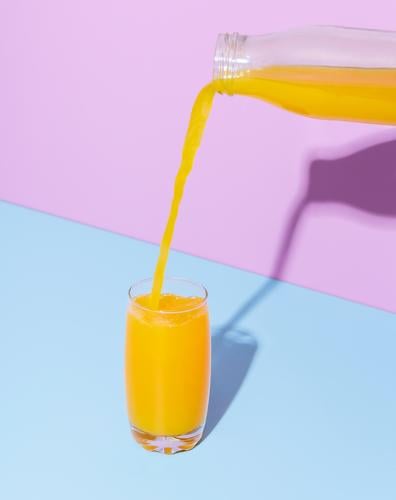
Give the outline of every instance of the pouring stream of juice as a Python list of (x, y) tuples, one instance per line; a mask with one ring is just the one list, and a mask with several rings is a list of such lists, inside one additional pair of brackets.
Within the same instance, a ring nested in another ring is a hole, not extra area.
[(196, 154), (201, 142), (206, 123), (210, 113), (216, 89), (210, 84), (202, 88), (198, 95), (193, 106), (182, 152), (181, 164), (175, 180), (173, 198), (170, 211), (160, 247), (160, 251), (155, 271), (151, 299), (151, 307), (157, 310), (159, 302), (165, 274), (165, 270), (180, 204), (183, 194), (186, 181), (188, 176), (192, 169)]
[(169, 251), (186, 180), (193, 166), (194, 158), (199, 147), (212, 104), (215, 92), (225, 92), (259, 98), (288, 110), (307, 116), (326, 119), (334, 119), (385, 124), (396, 124), (396, 69), (370, 68), (361, 68), (306, 66), (274, 66), (250, 71), (246, 74), (231, 80), (215, 80), (200, 91), (193, 106), (182, 154), (181, 164), (175, 180), (174, 193), (169, 216), (162, 240), (154, 277), (151, 299), (151, 308), (156, 309), (159, 303)]

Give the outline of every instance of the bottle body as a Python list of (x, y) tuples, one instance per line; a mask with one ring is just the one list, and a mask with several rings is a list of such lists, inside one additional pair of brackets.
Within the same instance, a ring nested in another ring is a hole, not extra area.
[(228, 35), (219, 35), (215, 56), (213, 84), (220, 93), (245, 95), (262, 99), (291, 111), (317, 118), (347, 120), (388, 124), (396, 124), (396, 32), (319, 26), (281, 33), (258, 36)]

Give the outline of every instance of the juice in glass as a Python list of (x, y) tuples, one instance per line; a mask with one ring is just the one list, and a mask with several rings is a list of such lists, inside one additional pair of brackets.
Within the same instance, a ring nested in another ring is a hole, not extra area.
[(185, 280), (172, 278), (165, 280), (157, 309), (151, 309), (151, 293), (152, 280), (144, 280), (131, 288), (127, 319), (126, 344), (126, 383), (128, 414), (132, 432), (138, 443), (148, 450), (169, 454), (193, 448), (201, 438), (206, 417), (209, 393), (210, 373), (210, 334), (206, 290), (201, 286)]

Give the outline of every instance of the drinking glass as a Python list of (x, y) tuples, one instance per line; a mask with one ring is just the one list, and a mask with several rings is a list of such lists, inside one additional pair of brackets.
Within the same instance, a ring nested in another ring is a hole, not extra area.
[(134, 439), (147, 450), (168, 454), (189, 450), (195, 446), (201, 438), (205, 422), (208, 403), (210, 380), (210, 332), (206, 290), (203, 286), (181, 278), (167, 278), (164, 283), (159, 308), (154, 310), (150, 308), (150, 294), (152, 286), (152, 279), (147, 279), (137, 283), (130, 288), (127, 317), (125, 363), (126, 389), (129, 421)]

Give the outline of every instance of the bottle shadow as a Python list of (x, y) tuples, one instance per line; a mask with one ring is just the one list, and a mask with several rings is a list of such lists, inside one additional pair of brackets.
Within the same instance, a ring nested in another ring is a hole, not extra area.
[(287, 221), (276, 255), (272, 271), (270, 275), (272, 279), (260, 287), (256, 291), (232, 316), (223, 326), (215, 330), (212, 339), (212, 381), (207, 420), (204, 435), (204, 439), (211, 433), (228, 409), (242, 385), (250, 368), (258, 347), (258, 342), (253, 334), (237, 328), (238, 323), (277, 287), (284, 274), (285, 267), (292, 251), (293, 244), (307, 208), (316, 203), (325, 204), (337, 204), (356, 209), (355, 215), (361, 218), (368, 214), (384, 218), (396, 218), (396, 139), (392, 139), (359, 150), (351, 154), (331, 160), (323, 159), (314, 159), (307, 168), (307, 180), (305, 192), (296, 200)]

